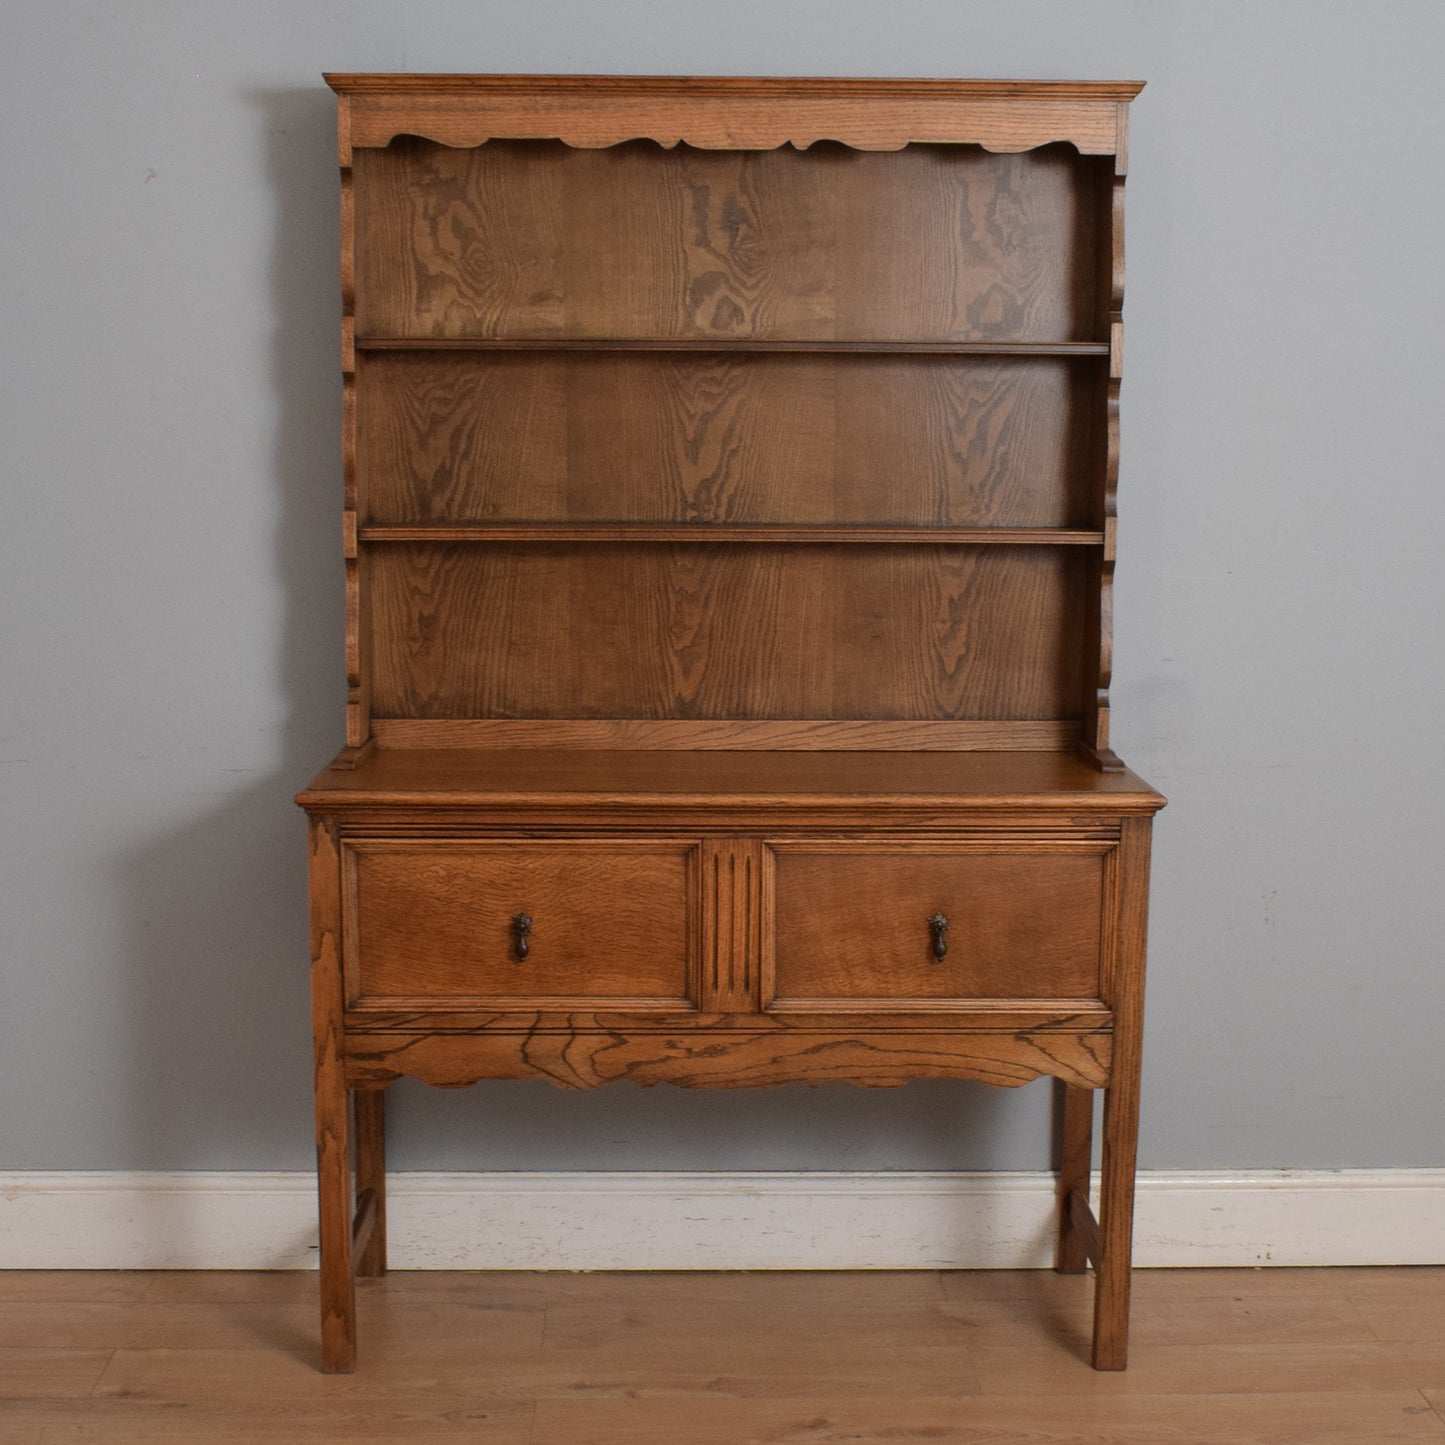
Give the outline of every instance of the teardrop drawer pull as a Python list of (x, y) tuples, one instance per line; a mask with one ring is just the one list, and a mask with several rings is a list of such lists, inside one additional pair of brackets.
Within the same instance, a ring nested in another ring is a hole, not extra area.
[(514, 954), (517, 961), (521, 962), (526, 960), (530, 950), (529, 937), (533, 924), (532, 918), (524, 912), (514, 916), (512, 920), (512, 926), (514, 933)]
[(949, 919), (939, 911), (927, 920), (932, 939), (932, 950), (935, 960), (941, 962), (947, 956), (948, 946), (945, 936), (949, 927)]

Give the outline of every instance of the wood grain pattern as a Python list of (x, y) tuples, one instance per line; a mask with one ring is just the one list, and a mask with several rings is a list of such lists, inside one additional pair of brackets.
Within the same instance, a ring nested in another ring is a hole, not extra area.
[(308, 823), (313, 1047), (321, 1254), (321, 1326), (323, 1370), (329, 1373), (349, 1372), (355, 1360), (355, 1303), (351, 1248), (352, 1200), (348, 1106), (344, 1069), (343, 983), (338, 829), (328, 821), (313, 818)]
[(1089, 529), (1090, 379), (1079, 363), (1046, 359), (963, 361), (937, 358), (539, 353), (385, 353), (363, 357), (359, 370), (358, 426), (366, 525), (485, 522), (637, 522), (707, 524), (892, 524), (918, 532), (933, 527)]
[[(387, 748), (494, 750), (502, 749), (679, 751), (709, 749), (732, 752), (787, 749), (842, 751), (1054, 751), (1073, 748), (1081, 736), (1078, 722), (879, 721), (795, 720), (786, 721), (590, 719), (382, 719), (373, 721), (373, 739)], [(334, 766), (356, 766), (339, 760)]]
[[(1092, 408), (1096, 421), (1094, 520), (1105, 532), (1104, 550), (1090, 561), (1089, 593), (1098, 600), (1090, 606), (1085, 635), (1086, 676), (1092, 680), (1084, 699), (1085, 740), (1105, 767), (1120, 766), (1110, 748), (1109, 733), (1113, 640), (1113, 594), (1117, 533), (1117, 490), (1120, 459), (1120, 397), (1122, 380), (1123, 308), (1125, 279), (1124, 242), (1124, 178), (1121, 172), (1114, 180), (1101, 203), (1100, 234), (1108, 240), (1099, 250), (1099, 323), (1107, 327), (1111, 340), (1110, 366), (1098, 403)], [(1128, 122), (1120, 115), (1121, 138)]]
[(384, 150), (358, 150), (353, 159), (357, 237), (357, 328), (361, 336), (832, 338), (892, 340), (1096, 340), (1094, 193), (1110, 178), (1104, 164), (1060, 149), (1003, 157), (960, 146), (922, 146), (881, 157), (825, 143), (807, 152), (660, 151), (646, 142), (587, 152), (555, 142), (504, 141), (468, 151), (405, 139)]
[(1088, 1266), (1088, 1242), (1075, 1227), (1073, 1197), (1079, 1193), (1088, 1194), (1091, 1173), (1094, 1103), (1094, 1092), (1055, 1081), (1055, 1110), (1058, 1135), (1056, 1170), (1057, 1223), (1055, 1269), (1063, 1274), (1082, 1274)]
[[(580, 840), (547, 842), (403, 839), (351, 839), (342, 850), (350, 921), (345, 955), (351, 1001), (369, 1003), (418, 999), (457, 1008), (464, 999), (486, 999), (494, 1006), (544, 999), (554, 1006), (669, 1006), (675, 1011), (695, 997), (697, 847), (683, 842)], [(525, 958), (518, 957), (513, 919), (520, 914), (532, 919)]]
[(353, 1085), (383, 1083), (405, 1075), (443, 1088), (461, 1086), (487, 1078), (541, 1078), (564, 1088), (590, 1088), (622, 1079), (645, 1087), (664, 1082), (685, 1087), (758, 1088), (797, 1082), (844, 1082), (867, 1087), (898, 1087), (915, 1078), (967, 1078), (1011, 1088), (1047, 1074), (1081, 1086), (1099, 1087), (1107, 1077), (1112, 1043), (1109, 1032), (969, 1033), (954, 1031), (910, 1033), (769, 1032), (692, 1033), (656, 1036), (575, 1031), (569, 1034), (356, 1034), (348, 1040), (347, 1077)]
[(447, 72), (327, 72), (322, 77), (344, 107), (362, 95), (431, 98), (448, 94), (468, 97), (548, 95), (557, 101), (606, 100), (617, 110), (639, 96), (666, 97), (677, 101), (742, 99), (779, 104), (801, 97), (827, 101), (841, 111), (845, 106), (866, 117), (869, 100), (942, 98), (1011, 103), (1016, 110), (1035, 102), (1099, 102), (1110, 106), (1110, 124), (1114, 124), (1112, 107), (1136, 98), (1145, 82), (1063, 79), (686, 75), (559, 74)]
[(363, 580), (357, 558), (355, 535), (358, 503), (355, 354), (355, 264), (356, 238), (353, 173), (350, 166), (349, 99), (341, 96), (338, 111), (338, 136), (341, 155), (340, 200), (340, 258), (342, 403), (341, 436), (343, 499), (344, 610), (345, 622), (344, 660), (347, 686), (346, 741), (352, 747), (364, 745), (370, 735), (370, 670), (363, 656), (364, 611)]
[(1121, 147), (1117, 119), (1141, 84), (1008, 81), (809, 79), (710, 77), (447, 76), (427, 77), (340, 74), (326, 76), (346, 110), (341, 157), (346, 165), (354, 146), (384, 146), (398, 135), (421, 135), (452, 146), (477, 146), (499, 137), (558, 137), (572, 147), (608, 146), (643, 135), (663, 144), (735, 149), (807, 147), (824, 138), (867, 150), (896, 150), (911, 142), (967, 142), (998, 152), (1014, 152), (1065, 140), (1085, 154), (1110, 154)]
[(978, 826), (977, 814), (997, 815), (1016, 830), (1046, 829), (1055, 837), (1117, 827), (1120, 816), (1152, 813), (1165, 805), (1163, 797), (1131, 772), (1104, 775), (1068, 751), (1010, 752), (877, 751), (861, 753), (711, 750), (682, 752), (580, 750), (377, 748), (351, 767), (324, 770), (296, 799), (304, 807), (354, 817), (358, 809), (371, 806), (402, 810), (393, 820), (417, 823), (429, 809), (437, 822), (446, 822), (448, 810), (501, 811), (519, 806), (621, 823), (635, 806), (666, 808), (672, 826), (712, 833), (731, 808), (768, 809), (775, 827), (793, 827), (795, 814), (824, 809), (870, 809), (869, 836), (918, 826), (908, 808), (945, 808), (949, 832)]
[[(806, 1006), (808, 1000), (847, 999), (863, 1011), (896, 1000), (1086, 998), (1098, 995), (1101, 957), (1103, 846), (1046, 842), (1005, 851), (995, 843), (867, 843), (854, 839), (774, 845), (777, 907), (773, 973), (764, 996), (765, 1007)], [(937, 913), (948, 919), (944, 959), (936, 958), (928, 920)]]
[[(369, 553), (373, 602), (374, 708), (380, 716), (433, 717), (913, 719), (1064, 719), (1078, 703), (1083, 568), (1071, 549), (1016, 548), (1004, 563), (992, 548), (628, 546), (479, 548), (387, 543)], [(495, 640), (489, 654), (477, 648), (483, 637)]]
[(700, 1009), (725, 1014), (751, 1014), (757, 1010), (763, 952), (762, 934), (773, 905), (770, 861), (760, 841), (753, 839), (717, 838), (703, 841), (700, 851), (703, 957), (699, 992)]
[(387, 1273), (387, 1226), (385, 1148), (385, 1114), (386, 1090), (381, 1088), (356, 1091), (353, 1100), (353, 1120), (355, 1143), (355, 1185), (358, 1196), (358, 1213), (360, 1199), (369, 1198), (372, 1222), (365, 1248), (359, 1251), (356, 1258), (357, 1277), (379, 1278)]
[[(362, 1033), (527, 1034), (609, 1033), (633, 1035), (792, 1032), (820, 1034), (857, 1032), (914, 1033), (935, 1031), (945, 1025), (951, 1033), (988, 1034), (1048, 1033), (1107, 1034), (1112, 1027), (1112, 1013), (1096, 1000), (1019, 999), (917, 1000), (914, 1009), (894, 1003), (867, 1011), (850, 1000), (813, 1000), (813, 1007), (757, 1012), (755, 996), (738, 1013), (648, 1007), (632, 1013), (615, 1004), (585, 1008), (560, 1007), (557, 1000), (532, 1000), (525, 1008), (515, 999), (489, 999), (467, 1006), (465, 1001), (426, 999), (411, 1007), (360, 1001), (344, 1015), (349, 1037)], [(764, 918), (769, 914), (770, 877), (763, 871), (761, 905)], [(761, 934), (761, 921), (755, 913), (746, 920), (753, 934)], [(735, 893), (734, 904), (744, 903), (744, 897)]]
[(747, 1440), (956, 1441), (1154, 1445), (1209, 1441), (1241, 1445), (1377, 1445), (1393, 1441), (1440, 1445), (1445, 1429), (1423, 1404), (1445, 1404), (1445, 1357), (1436, 1334), (1377, 1339), (1354, 1306), (1364, 1294), (1394, 1317), (1438, 1313), (1445, 1270), (1142, 1270), (1136, 1278), (1136, 1356), (1127, 1375), (1093, 1375), (1082, 1363), (1088, 1296), (1078, 1281), (1030, 1271), (497, 1272), (406, 1271), (364, 1291), (370, 1334), (385, 1345), (349, 1383), (319, 1378), (295, 1334), (315, 1288), (306, 1272), (86, 1274), (95, 1289), (134, 1288), (145, 1304), (92, 1310), (68, 1300), (78, 1276), (56, 1271), (37, 1278), (32, 1304), (9, 1322), (46, 1343), (0, 1347), (0, 1390), (6, 1445), (58, 1442), (329, 1445), (471, 1440), (486, 1445), (679, 1445), (736, 1445)]
[[(874, 1397), (837, 1400), (824, 1388), (806, 1399), (723, 1398), (683, 1414), (675, 1398), (551, 1398), (538, 1402), (532, 1440), (539, 1445), (561, 1440), (582, 1445), (673, 1445), (682, 1418), (686, 1418), (688, 1445), (853, 1445), (857, 1442), (1027, 1443), (1031, 1445), (1302, 1445), (1440, 1445), (1445, 1439), (1440, 1419), (1427, 1411), (1417, 1390), (1389, 1389), (1356, 1394), (1333, 1390), (1259, 1397), (1228, 1392), (1193, 1396), (1183, 1408), (1178, 1398), (1137, 1395), (1100, 1401), (1085, 1381), (1045, 1395), (1031, 1387), (1011, 1397), (962, 1398), (944, 1386), (935, 1398), (916, 1393), (904, 1399), (881, 1385)], [(989, 1315), (983, 1328), (996, 1323), (997, 1315)]]
[(1099, 1218), (1102, 1259), (1098, 1272), (1092, 1358), (1096, 1370), (1123, 1370), (1127, 1364), (1134, 1191), (1139, 1115), (1151, 820), (1135, 818), (1123, 820), (1115, 880), (1117, 933), (1105, 1001), (1114, 1010), (1116, 1035), (1113, 1064), (1105, 1093)]
[(497, 355), (509, 353), (657, 354), (759, 356), (813, 355), (818, 356), (906, 356), (961, 358), (1076, 358), (1113, 356), (1114, 349), (1109, 341), (971, 340), (936, 341), (891, 338), (887, 340), (701, 337), (642, 338), (626, 336), (574, 337), (432, 337), (371, 335), (352, 341), (352, 352)]
[(1080, 1253), (1097, 1268), (1102, 1267), (1104, 1258), (1100, 1228), (1093, 1211), (1085, 1188), (1080, 1187), (1070, 1191), (1065, 1202), (1069, 1217), (1070, 1235)]
[(812, 524), (707, 524), (669, 523), (548, 522), (438, 523), (377, 524), (355, 527), (348, 545), (364, 542), (549, 542), (560, 543), (617, 542), (711, 543), (741, 545), (769, 542), (863, 545), (907, 545), (944, 546), (967, 545), (1101, 547), (1106, 534), (1082, 529), (940, 527)]

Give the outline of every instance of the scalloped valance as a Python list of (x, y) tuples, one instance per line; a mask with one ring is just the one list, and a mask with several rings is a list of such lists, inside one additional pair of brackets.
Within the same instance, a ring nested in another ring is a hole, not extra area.
[(472, 147), (494, 139), (554, 139), (576, 148), (600, 148), (646, 138), (668, 147), (683, 143), (703, 149), (771, 150), (787, 145), (802, 149), (827, 139), (859, 150), (892, 151), (912, 143), (974, 144), (993, 152), (1021, 152), (1052, 143), (1071, 143), (1083, 154), (1115, 155), (1122, 173), (1125, 107), (1143, 86), (1136, 83), (919, 80), (795, 80), (782, 78), (328, 74), (326, 80), (342, 99), (340, 146), (343, 167), (355, 147), (384, 147), (399, 135), (415, 135), (450, 147)]

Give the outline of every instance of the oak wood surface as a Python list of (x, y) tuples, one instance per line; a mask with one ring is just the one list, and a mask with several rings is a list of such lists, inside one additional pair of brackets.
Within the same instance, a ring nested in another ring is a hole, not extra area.
[(374, 1216), (374, 1225), (367, 1246), (356, 1261), (356, 1276), (369, 1278), (383, 1276), (387, 1270), (387, 1219), (385, 1129), (385, 1090), (357, 1090), (353, 1096), (353, 1116), (356, 1186), (358, 1193), (371, 1199)]
[(1057, 1079), (1054, 1084), (1057, 1126), (1056, 1197), (1058, 1215), (1056, 1239), (1055, 1270), (1067, 1274), (1083, 1274), (1087, 1267), (1089, 1242), (1075, 1226), (1074, 1197), (1088, 1191), (1092, 1159), (1094, 1094), (1092, 1090), (1074, 1088)]
[[(582, 549), (534, 544), (490, 548), (398, 543), (375, 548), (368, 559), (372, 602), (373, 707), (380, 716), (426, 717), (950, 719), (1043, 719), (1077, 717), (1085, 567), (1076, 549), (903, 547), (657, 545), (595, 544)], [(493, 639), (485, 653), (475, 645), (481, 635)]]
[(359, 488), (366, 525), (527, 521), (719, 524), (889, 524), (919, 532), (940, 526), (984, 528), (1090, 528), (1087, 487), (1090, 378), (1073, 361), (863, 357), (521, 353), (384, 353), (366, 357), (358, 370)]
[(880, 340), (835, 339), (690, 337), (488, 337), (348, 336), (344, 353), (353, 366), (356, 353), (411, 352), (415, 353), (496, 355), (509, 352), (615, 354), (683, 354), (745, 357), (794, 355), (874, 357), (1012, 358), (1113, 357), (1116, 349), (1110, 341), (927, 340), (899, 338)]
[(1117, 166), (1125, 163), (1120, 121), (1128, 103), (1143, 87), (1137, 83), (702, 77), (456, 76), (437, 77), (334, 75), (326, 77), (338, 94), (340, 164), (350, 166), (357, 146), (384, 146), (399, 135), (420, 135), (450, 146), (477, 146), (499, 137), (557, 137), (572, 146), (608, 146), (643, 135), (669, 147), (683, 141), (696, 146), (733, 149), (770, 149), (787, 144), (804, 149), (825, 138), (866, 150), (895, 150), (911, 142), (971, 143), (998, 152), (1020, 151), (1064, 140), (1086, 154), (1113, 155)]
[(1118, 865), (1109, 879), (1115, 902), (1110, 915), (1114, 935), (1106, 964), (1104, 998), (1115, 1016), (1115, 1049), (1108, 1086), (1104, 1089), (1099, 1223), (1100, 1259), (1098, 1264), (1092, 1360), (1097, 1370), (1123, 1370), (1127, 1363), (1134, 1188), (1141, 1088), (1142, 1042), (1151, 818), (1135, 817), (1122, 820)]
[(783, 101), (800, 95), (853, 104), (884, 97), (948, 97), (1017, 102), (1035, 100), (1128, 102), (1142, 91), (1145, 82), (1060, 79), (922, 77), (663, 75), (424, 72), (326, 72), (322, 78), (338, 95), (387, 94), (395, 95), (545, 93), (560, 97), (599, 96), (615, 98), (639, 95), (710, 98), (746, 96)]
[(360, 524), (356, 529), (355, 542), (647, 542), (683, 543), (700, 542), (746, 545), (761, 542), (812, 543), (845, 543), (851, 545), (974, 545), (1099, 547), (1105, 542), (1105, 533), (1073, 528), (916, 527), (867, 524), (738, 524), (599, 522), (521, 522), (486, 523), (446, 522)]
[(405, 1076), (440, 1087), (456, 1087), (491, 1078), (539, 1078), (565, 1088), (591, 1088), (623, 1080), (644, 1086), (666, 1083), (689, 1088), (760, 1088), (800, 1082), (839, 1082), (868, 1087), (900, 1087), (915, 1078), (971, 1079), (1013, 1088), (1046, 1074), (1082, 1087), (1099, 1088), (1108, 1077), (1112, 1052), (1112, 1033), (1041, 1030), (971, 1032), (963, 1028), (917, 1032), (871, 1029), (866, 1022), (855, 1031), (836, 1024), (826, 1032), (805, 1030), (641, 1032), (497, 1033), (379, 1032), (349, 1034), (346, 1076), (351, 1087), (380, 1085)]
[[(765, 1006), (798, 1006), (799, 999), (848, 999), (864, 1012), (879, 999), (1088, 998), (1099, 992), (1105, 852), (1101, 845), (1049, 843), (1004, 852), (999, 845), (921, 843), (869, 845), (855, 839), (821, 846), (816, 843), (776, 844), (776, 929)], [(944, 957), (937, 957), (930, 918), (945, 918)]]
[(773, 908), (773, 879), (770, 853), (757, 838), (712, 838), (701, 844), (702, 962), (699, 984), (699, 1008), (721, 1014), (756, 1015), (763, 970), (765, 921)]
[[(719, 980), (710, 996), (704, 980), (704, 999), (717, 1007), (669, 1009), (650, 1006), (629, 1013), (623, 1005), (563, 1009), (553, 1000), (492, 999), (474, 1002), (421, 999), (412, 1005), (359, 1001), (344, 1014), (348, 1038), (361, 1034), (572, 1034), (657, 1035), (731, 1033), (920, 1033), (944, 1027), (957, 1034), (1109, 1034), (1113, 1014), (1096, 999), (997, 999), (940, 1000), (936, 998), (870, 1000), (866, 1009), (853, 1001), (825, 999), (757, 1012), (757, 979), (762, 969), (752, 969), (746, 958), (733, 953), (734, 976), (729, 990)], [(761, 921), (735, 893), (730, 919), (735, 929), (746, 921), (751, 933), (761, 933)], [(719, 922), (726, 911), (729, 894), (722, 886), (714, 891)], [(711, 844), (725, 855), (732, 840), (718, 839)], [(771, 885), (765, 871), (760, 882), (765, 896)], [(749, 938), (744, 945), (761, 950), (761, 941)], [(705, 918), (705, 945), (713, 946)], [(727, 961), (716, 953), (720, 969)], [(739, 1006), (728, 1012), (729, 1001)]]
[[(685, 843), (577, 840), (530, 844), (517, 841), (351, 839), (344, 845), (343, 860), (353, 927), (346, 941), (351, 1002), (418, 998), (549, 999), (554, 1007), (600, 1007), (610, 1000), (651, 1001), (678, 1009), (696, 995), (697, 846)], [(529, 918), (525, 956), (518, 956), (517, 916)]]
[(344, 1073), (345, 1048), (339, 841), (335, 824), (314, 817), (309, 823), (309, 887), (311, 911), (311, 981), (315, 1111), (319, 1206), (321, 1325), (323, 1369), (329, 1372), (349, 1372), (355, 1359), (355, 1304), (351, 1249), (353, 1193), (351, 1173), (348, 1103)]
[(1095, 341), (1093, 194), (1109, 179), (1105, 164), (1058, 148), (1022, 156), (992, 155), (968, 146), (918, 146), (883, 156), (825, 143), (807, 151), (665, 151), (644, 142), (586, 151), (555, 142), (502, 141), (466, 150), (406, 139), (383, 150), (359, 149), (352, 160), (357, 244), (356, 317), (360, 336), (615, 337)]
[(957, 823), (971, 808), (1037, 809), (1058, 819), (1075, 813), (1156, 811), (1164, 798), (1131, 772), (1102, 773), (1070, 752), (1047, 751), (927, 752), (634, 751), (546, 749), (489, 750), (378, 747), (353, 767), (324, 770), (296, 799), (305, 808), (341, 810), (363, 804), (438, 807), (585, 804), (592, 808), (654, 802), (672, 807), (755, 804), (778, 809), (863, 805), (890, 810), (875, 814), (872, 831), (887, 830), (890, 812), (906, 804), (948, 806)]
[[(755, 720), (719, 719), (432, 719), (380, 718), (373, 723), (373, 740), (389, 749), (548, 750), (558, 756), (574, 750), (627, 751), (770, 751), (782, 749), (835, 752), (905, 751), (1078, 751), (1082, 745), (1081, 726), (1076, 720), (858, 720), (817, 719)], [(332, 767), (354, 768), (354, 754), (347, 749)]]

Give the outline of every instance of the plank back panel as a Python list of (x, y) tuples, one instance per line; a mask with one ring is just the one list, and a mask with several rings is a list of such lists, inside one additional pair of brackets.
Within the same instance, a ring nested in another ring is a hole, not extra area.
[(379, 716), (423, 718), (1054, 719), (1078, 717), (1085, 561), (1078, 549), (1034, 547), (779, 545), (456, 545), (389, 543), (368, 548), (375, 710)]
[(387, 147), (354, 152), (357, 336), (749, 338), (975, 340), (1092, 340), (1098, 308), (1094, 215), (1110, 162), (1060, 146), (998, 156), (970, 146), (914, 145), (893, 153), (863, 152), (825, 141), (801, 151), (705, 151), (639, 141), (597, 150), (573, 150), (557, 141), (497, 141), (464, 150), (404, 136)]
[(385, 523), (526, 521), (864, 524), (1083, 527), (1090, 523), (1090, 424), (1099, 364), (1073, 359), (791, 355), (381, 352), (359, 357), (357, 382), (358, 484), (364, 519)]

